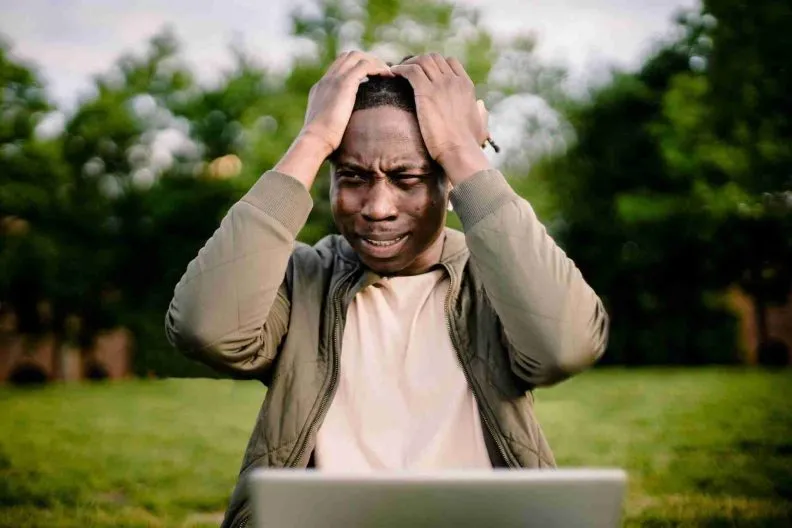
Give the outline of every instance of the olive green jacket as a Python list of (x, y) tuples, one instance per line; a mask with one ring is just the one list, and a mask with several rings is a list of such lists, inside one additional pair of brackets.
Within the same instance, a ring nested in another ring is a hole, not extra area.
[[(189, 356), (238, 377), (261, 380), (269, 387), (246, 450), (238, 485), (233, 493), (224, 526), (237, 526), (250, 515), (245, 478), (256, 467), (307, 467), (317, 434), (334, 394), (338, 378), (340, 347), (347, 308), (355, 293), (378, 278), (363, 267), (352, 249), (341, 236), (329, 236), (312, 247), (294, 241), (313, 205), (309, 193), (297, 180), (276, 172), (267, 172), (230, 211), (180, 279), (166, 317), (166, 333), (172, 344)], [(440, 264), (451, 277), (445, 306), (447, 329), (479, 408), (493, 465), (532, 468), (555, 466), (553, 456), (534, 415), (532, 388), (553, 384), (589, 366), (604, 352), (609, 321), (600, 301), (574, 264), (548, 235), (527, 201), (517, 195), (497, 170), (480, 171), (451, 192), (451, 200), (465, 233), (447, 229)]]

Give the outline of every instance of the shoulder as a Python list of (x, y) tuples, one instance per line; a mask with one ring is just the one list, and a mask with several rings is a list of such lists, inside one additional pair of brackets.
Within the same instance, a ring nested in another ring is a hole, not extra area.
[(338, 260), (348, 260), (353, 264), (354, 253), (341, 235), (333, 234), (324, 237), (312, 246), (301, 242), (296, 242), (292, 255), (292, 264), (297, 267), (303, 269), (309, 268), (314, 270), (325, 269), (330, 269), (336, 266)]

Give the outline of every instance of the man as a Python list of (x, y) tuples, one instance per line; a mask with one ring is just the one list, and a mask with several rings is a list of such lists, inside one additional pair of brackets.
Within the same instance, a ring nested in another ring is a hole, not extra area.
[[(532, 389), (559, 381), (593, 363), (604, 351), (608, 319), (600, 301), (573, 264), (547, 234), (530, 207), (491, 166), (480, 147), (489, 135), (470, 79), (458, 61), (430, 53), (391, 67), (364, 52), (343, 53), (311, 91), (303, 130), (272, 172), (267, 172), (229, 212), (178, 283), (165, 323), (170, 341), (188, 355), (240, 377), (262, 380), (269, 388), (247, 448), (239, 480), (223, 526), (243, 526), (251, 514), (244, 479), (254, 467), (312, 467), (333, 471), (367, 471), (398, 468), (553, 467), (554, 459), (534, 415)], [(312, 248), (294, 242), (312, 207), (309, 190), (324, 159), (332, 160), (332, 210), (341, 236), (329, 236)], [(463, 225), (465, 234), (443, 228), (449, 198)]]

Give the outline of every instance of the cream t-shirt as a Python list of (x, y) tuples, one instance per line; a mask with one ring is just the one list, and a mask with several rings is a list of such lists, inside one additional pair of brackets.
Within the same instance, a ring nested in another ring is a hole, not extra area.
[(360, 291), (349, 305), (343, 338), (337, 391), (317, 436), (315, 462), (318, 469), (342, 472), (365, 472), (379, 470), (461, 468), (491, 468), (475, 399), (467, 383), (449, 336), (444, 313), (444, 301), (450, 283), (444, 269), (419, 275), (384, 278)]

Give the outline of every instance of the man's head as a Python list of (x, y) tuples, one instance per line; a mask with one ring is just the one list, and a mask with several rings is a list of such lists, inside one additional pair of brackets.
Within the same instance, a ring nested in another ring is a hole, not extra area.
[(373, 77), (359, 87), (353, 112), (340, 146), (331, 159), (333, 168), (331, 198), (334, 219), (339, 230), (369, 268), (383, 274), (413, 274), (423, 272), (438, 260), (442, 245), (442, 232), (445, 221), (447, 198), (447, 180), (441, 168), (429, 156), (419, 129), (412, 87), (405, 78)]

